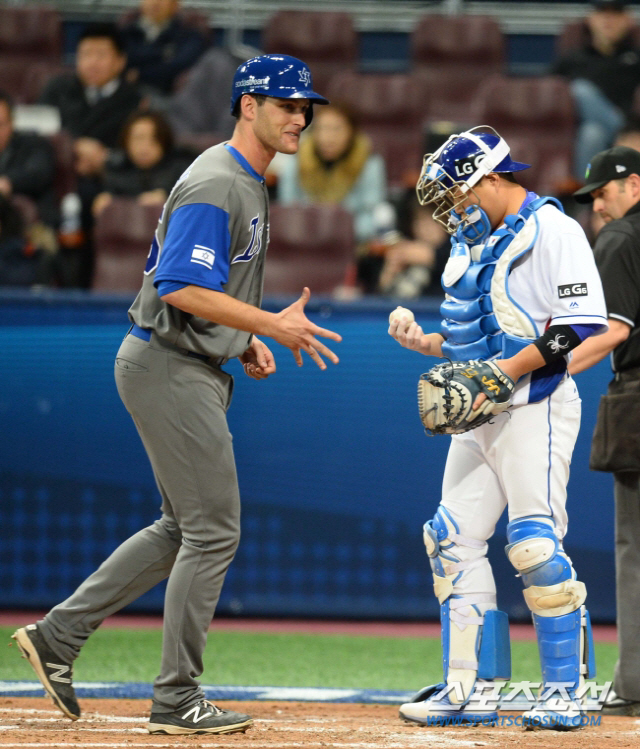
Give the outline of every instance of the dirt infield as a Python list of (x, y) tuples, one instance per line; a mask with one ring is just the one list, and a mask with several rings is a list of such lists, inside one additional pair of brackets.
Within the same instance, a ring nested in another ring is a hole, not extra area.
[(511, 747), (523, 743), (534, 749), (578, 749), (603, 745), (603, 740), (611, 748), (637, 747), (640, 741), (640, 719), (634, 718), (602, 717), (601, 725), (585, 728), (577, 732), (527, 731), (515, 726), (460, 728), (428, 728), (405, 724), (398, 719), (396, 706), (274, 702), (228, 702), (220, 705), (252, 714), (256, 725), (246, 733), (215, 737), (203, 735), (170, 737), (161, 735), (149, 735), (146, 730), (149, 702), (126, 700), (80, 700), (84, 717), (75, 723), (63, 718), (47, 699), (19, 698), (0, 698), (0, 747), (17, 747), (37, 749), (68, 746), (106, 749), (148, 747), (201, 747), (243, 749), (298, 749), (424, 749), (428, 747)]

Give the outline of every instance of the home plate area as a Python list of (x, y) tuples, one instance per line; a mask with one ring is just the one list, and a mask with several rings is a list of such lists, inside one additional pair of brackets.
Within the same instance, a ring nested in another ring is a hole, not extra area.
[(428, 747), (509, 747), (523, 744), (538, 749), (574, 748), (600, 746), (605, 738), (609, 748), (636, 747), (640, 739), (640, 720), (633, 718), (602, 717), (600, 726), (592, 726), (576, 732), (526, 731), (507, 721), (500, 727), (455, 727), (429, 728), (405, 723), (397, 717), (397, 705), (382, 704), (263, 701), (226, 701), (218, 703), (222, 707), (248, 713), (254, 718), (254, 726), (244, 734), (176, 736), (150, 735), (145, 728), (150, 704), (148, 700), (114, 699), (82, 699), (83, 718), (74, 722), (64, 718), (46, 698), (20, 697), (1, 697), (0, 702), (0, 746), (40, 749), (59, 747), (88, 747), (99, 749), (133, 749), (137, 747), (242, 747), (277, 749), (328, 749), (420, 749)]

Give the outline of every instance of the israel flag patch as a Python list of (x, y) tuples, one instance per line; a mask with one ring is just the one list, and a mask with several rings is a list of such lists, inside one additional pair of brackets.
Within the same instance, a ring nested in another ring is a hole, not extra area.
[(212, 270), (215, 259), (215, 251), (204, 246), (196, 244), (192, 252), (191, 262), (193, 262), (204, 266), (210, 270)]

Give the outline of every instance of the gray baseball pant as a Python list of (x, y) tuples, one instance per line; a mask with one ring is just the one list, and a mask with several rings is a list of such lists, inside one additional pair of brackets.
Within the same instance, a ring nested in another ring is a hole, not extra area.
[(616, 665), (613, 684), (616, 694), (628, 700), (640, 701), (640, 624), (637, 619), (640, 609), (640, 473), (634, 472), (614, 473), (616, 580), (617, 615), (617, 627), (619, 650), (619, 659)]
[(128, 334), (116, 357), (115, 376), (119, 394), (135, 423), (150, 460), (162, 499), (162, 517), (124, 542), (68, 599), (51, 610), (39, 625), (46, 642), (67, 663), (76, 658), (85, 641), (107, 617), (133, 601), (168, 576), (165, 598), (161, 671), (154, 683), (153, 712), (173, 712), (190, 706), (204, 697), (197, 677), (201, 675), (208, 628), (213, 617), (224, 578), (238, 545), (240, 529), (240, 500), (231, 438), (226, 419), (233, 383), (232, 377), (217, 367), (166, 347), (154, 336), (149, 343)]

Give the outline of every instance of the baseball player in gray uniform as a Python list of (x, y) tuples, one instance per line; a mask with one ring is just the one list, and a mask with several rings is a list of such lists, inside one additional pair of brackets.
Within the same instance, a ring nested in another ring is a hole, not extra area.
[(340, 335), (314, 325), (303, 312), (310, 293), (306, 287), (299, 300), (276, 315), (261, 310), (264, 260), (268, 241), (268, 200), (263, 174), (276, 152), (295, 154), (301, 133), (311, 120), (313, 103), (328, 103), (313, 90), (309, 68), (297, 59), (282, 55), (266, 55), (249, 60), (238, 68), (233, 83), (231, 108), (238, 121), (231, 141), (205, 151), (180, 178), (168, 198), (151, 247), (141, 290), (129, 312), (132, 326), (116, 357), (115, 374), (119, 394), (133, 419), (149, 456), (162, 499), (162, 517), (124, 542), (68, 599), (51, 610), (43, 620), (17, 630), (13, 637), (57, 706), (72, 720), (81, 716), (72, 681), (72, 664), (86, 640), (104, 620), (167, 577), (161, 669), (156, 680), (148, 732), (171, 734), (244, 732), (252, 723), (250, 716), (220, 709), (206, 700), (197, 678), (203, 672), (203, 651), (224, 578), (239, 542), (240, 502), (231, 438), (225, 417), (232, 393), (232, 377), (221, 368), (230, 358), (239, 357), (248, 376), (260, 381), (276, 371), (273, 354), (255, 334), (269, 336), (290, 349), (301, 366), (303, 350), (323, 369), (327, 368), (322, 356), (337, 364), (339, 358), (315, 336), (340, 341)]

